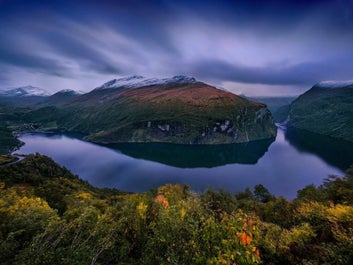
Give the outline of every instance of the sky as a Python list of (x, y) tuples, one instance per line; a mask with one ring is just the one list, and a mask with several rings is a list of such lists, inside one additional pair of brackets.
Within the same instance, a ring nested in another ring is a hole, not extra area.
[(29, 85), (41, 87), (53, 92), (63, 89), (70, 89), (88, 91), (112, 79), (132, 75), (141, 75), (149, 77), (166, 77), (183, 74), (236, 93), (251, 96), (280, 96), (301, 94), (317, 82), (325, 80), (353, 80), (353, 0), (235, 0), (231, 1), (221, 0), (214, 1), (206, 0), (129, 0), (123, 1), (87, 0), (83, 1), (67, 0), (0, 0), (0, 88), (15, 87)]

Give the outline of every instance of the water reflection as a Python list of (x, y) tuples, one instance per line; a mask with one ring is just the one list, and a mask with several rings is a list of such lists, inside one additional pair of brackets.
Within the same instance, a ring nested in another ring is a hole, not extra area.
[(285, 136), (286, 140), (293, 146), (298, 150), (302, 152), (307, 152), (318, 155), (324, 160), (331, 165), (339, 168), (344, 171), (349, 168), (349, 166), (353, 165), (353, 143), (348, 141), (341, 140), (326, 136), (298, 129), (291, 128), (286, 131)]
[(118, 150), (123, 153), (131, 157), (153, 161), (172, 166), (182, 168), (209, 168), (229, 164), (256, 164), (261, 157), (268, 151), (268, 147), (274, 142), (275, 138), (271, 139), (239, 144), (217, 145), (180, 145), (160, 143), (132, 143), (108, 145), (107, 147)]
[(342, 175), (342, 171), (322, 159), (319, 154), (299, 151), (291, 145), (285, 136), (283, 130), (279, 129), (275, 142), (254, 142), (241, 147), (237, 145), (223, 146), (178, 146), (158, 144), (134, 145), (121, 145), (119, 150), (105, 147), (62, 135), (27, 134), (19, 137), (25, 144), (17, 152), (26, 154), (38, 152), (50, 156), (57, 162), (97, 187), (114, 187), (122, 190), (134, 192), (142, 192), (169, 183), (189, 184), (194, 191), (203, 191), (210, 187), (217, 189), (222, 188), (234, 193), (262, 183), (272, 194), (285, 196), (290, 199), (295, 197), (297, 191), (309, 184), (321, 185), (324, 178), (331, 174)]

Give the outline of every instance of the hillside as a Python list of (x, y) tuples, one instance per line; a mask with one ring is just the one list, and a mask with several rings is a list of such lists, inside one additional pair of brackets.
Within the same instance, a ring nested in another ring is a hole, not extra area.
[(39, 103), (38, 105), (43, 106), (60, 106), (66, 104), (70, 102), (79, 96), (81, 94), (73, 90), (65, 89), (57, 92), (52, 95), (45, 98), (40, 102)]
[(12, 151), (21, 144), (16, 138), (12, 132), (12, 128), (9, 128), (12, 121), (15, 120), (17, 121), (20, 120), (18, 116), (19, 116), (16, 108), (1, 106), (1, 103), (0, 105), (0, 155), (3, 154), (7, 154), (11, 151)]
[(284, 96), (280, 97), (250, 97), (247, 99), (254, 101), (264, 103), (271, 112), (275, 122), (282, 122), (287, 118), (289, 111), (290, 105), (296, 98), (297, 97), (289, 96)]
[(264, 104), (252, 102), (225, 91), (216, 88), (188, 77), (178, 76), (167, 79), (143, 79), (139, 76), (126, 78), (128, 83), (121, 79), (108, 82), (88, 93), (78, 97), (73, 101), (60, 109), (60, 118), (56, 118), (58, 126), (68, 131), (75, 131), (87, 134), (86, 140), (102, 143), (133, 142), (164, 142), (190, 144), (207, 144), (236, 143), (271, 138), (276, 135), (276, 128), (270, 113)]
[(322, 82), (315, 85), (309, 90), (300, 96), (291, 104), (290, 113), (290, 119), (289, 126), (325, 135), (350, 141), (353, 141), (353, 81), (351, 82)]
[(353, 258), (353, 199), (353, 177), (352, 172), (341, 178), (332, 176), (322, 186), (317, 188), (311, 185), (299, 191), (296, 199), (292, 202), (286, 200), (282, 197), (274, 197), (263, 185), (255, 185), (253, 192), (249, 189), (235, 195), (222, 191), (207, 190), (203, 193), (195, 193), (187, 186), (173, 185), (169, 184), (142, 194), (131, 194), (112, 189), (102, 189), (93, 187), (57, 164), (48, 157), (36, 154), (28, 156), (17, 163), (8, 166), (0, 167), (0, 254), (1, 264), (59, 264), (112, 264), (234, 264), (245, 265), (260, 264), (287, 265), (306, 264), (326, 264), (345, 265), (352, 264)]
[[(0, 126), (0, 154), (6, 154), (14, 150), (14, 148), (15, 148), (20, 145), (20, 143), (13, 135), (11, 131), (7, 127), (2, 124)], [(1, 117), (0, 119), (1, 121)]]

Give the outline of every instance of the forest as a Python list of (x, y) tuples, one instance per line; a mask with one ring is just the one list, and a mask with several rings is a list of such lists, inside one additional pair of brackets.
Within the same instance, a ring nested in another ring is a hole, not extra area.
[(330, 176), (318, 187), (310, 185), (298, 191), (296, 199), (290, 201), (282, 197), (274, 196), (261, 184), (234, 195), (222, 190), (207, 190), (202, 193), (193, 192), (190, 187), (170, 184), (142, 193), (129, 193), (113, 189), (95, 188), (45, 156), (35, 154), (26, 156), (23, 160), (8, 166), (0, 166), (0, 259), (2, 264), (140, 264), (292, 264), (310, 265), (335, 264), (353, 264), (353, 168), (348, 169), (345, 176)]

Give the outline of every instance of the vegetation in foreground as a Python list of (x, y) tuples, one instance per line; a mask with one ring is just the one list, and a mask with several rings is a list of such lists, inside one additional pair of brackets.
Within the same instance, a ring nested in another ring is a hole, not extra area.
[(319, 187), (309, 186), (298, 192), (297, 198), (290, 202), (283, 198), (272, 196), (264, 186), (258, 184), (252, 193), (249, 189), (234, 196), (226, 192), (209, 190), (201, 194), (192, 193), (187, 186), (168, 185), (140, 194), (130, 194), (111, 189), (98, 189), (81, 180), (48, 158), (37, 154), (28, 156), (23, 160), (13, 165), (0, 168), (0, 259), (2, 264), (304, 264), (353, 264), (353, 169), (342, 178), (332, 176)]

